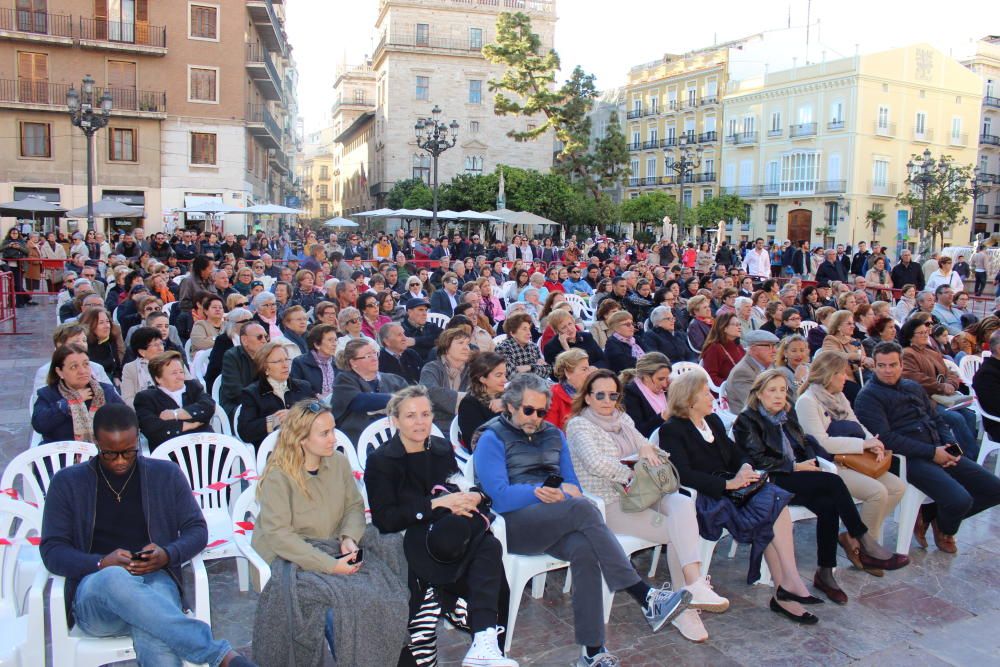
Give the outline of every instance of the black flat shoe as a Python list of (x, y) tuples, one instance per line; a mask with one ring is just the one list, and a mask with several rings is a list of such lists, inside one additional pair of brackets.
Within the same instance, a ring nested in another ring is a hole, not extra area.
[(825, 601), (820, 598), (811, 595), (805, 596), (799, 596), (788, 591), (779, 586), (777, 588), (775, 597), (781, 601), (792, 601), (807, 605), (823, 604)]
[(793, 614), (781, 606), (775, 598), (771, 598), (769, 605), (771, 610), (776, 613), (782, 615), (796, 623), (804, 625), (814, 625), (818, 622), (819, 618), (809, 612), (805, 612), (800, 616)]

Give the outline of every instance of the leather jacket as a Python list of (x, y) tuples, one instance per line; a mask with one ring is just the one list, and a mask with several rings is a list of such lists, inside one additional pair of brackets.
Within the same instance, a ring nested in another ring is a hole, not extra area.
[[(736, 443), (746, 454), (755, 469), (771, 472), (792, 472), (790, 464), (785, 461), (781, 433), (778, 426), (762, 415), (758, 410), (748, 407), (740, 413), (733, 427), (733, 434)], [(798, 422), (795, 410), (790, 410), (784, 425), (785, 433), (788, 437), (793, 449), (795, 462), (802, 462), (818, 456), (829, 459), (830, 455), (810, 436), (806, 435)]]

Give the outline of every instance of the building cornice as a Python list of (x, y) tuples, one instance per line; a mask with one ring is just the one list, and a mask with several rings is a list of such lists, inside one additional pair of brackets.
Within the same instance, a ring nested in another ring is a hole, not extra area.
[(846, 76), (823, 80), (783, 85), (779, 87), (762, 88), (753, 92), (731, 96), (724, 96), (722, 102), (726, 105), (759, 102), (781, 98), (791, 95), (807, 94), (819, 92), (826, 90), (846, 88), (856, 84), (860, 78), (857, 73)]

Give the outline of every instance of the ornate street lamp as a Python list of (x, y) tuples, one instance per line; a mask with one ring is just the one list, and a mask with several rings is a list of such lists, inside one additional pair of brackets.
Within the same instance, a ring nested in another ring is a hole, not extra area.
[(967, 191), (971, 195), (973, 202), (972, 217), (970, 233), (970, 244), (975, 244), (976, 238), (976, 219), (978, 202), (978, 198), (992, 189), (987, 179), (986, 175), (979, 174), (979, 167), (973, 168), (973, 176)]
[(929, 148), (922, 153), (922, 161), (918, 164), (911, 160), (907, 164), (907, 168), (910, 175), (910, 182), (917, 185), (921, 191), (921, 205), (923, 221), (921, 239), (921, 245), (919, 252), (921, 258), (927, 254), (927, 234), (929, 226), (929, 212), (926, 204), (928, 188), (933, 184), (938, 177), (935, 171), (945, 174), (949, 165), (944, 161), (937, 161), (933, 159)]
[[(696, 169), (701, 165), (704, 149), (702, 145), (693, 146), (689, 141), (687, 133), (682, 133), (677, 141), (678, 159), (668, 164), (677, 175), (679, 190), (678, 197), (679, 201), (677, 231), (684, 230), (683, 215), (684, 204), (683, 197), (684, 185)], [(667, 150), (674, 151), (672, 147)]]
[(81, 87), (82, 97), (72, 85), (67, 92), (66, 101), (72, 124), (82, 130), (86, 136), (87, 144), (87, 207), (88, 231), (94, 230), (93, 197), (93, 136), (98, 130), (107, 126), (112, 108), (112, 98), (109, 91), (105, 90), (99, 101), (99, 108), (94, 109), (94, 80), (88, 73), (82, 81)]
[(432, 108), (432, 117), (428, 118), (418, 119), (414, 127), (416, 138), (417, 146), (431, 155), (433, 162), (433, 206), (432, 229), (436, 229), (437, 221), (439, 188), (438, 165), (439, 156), (447, 150), (455, 146), (457, 142), (457, 132), (459, 128), (457, 121), (453, 120), (447, 125), (439, 119), (442, 113), (441, 109), (436, 105)]

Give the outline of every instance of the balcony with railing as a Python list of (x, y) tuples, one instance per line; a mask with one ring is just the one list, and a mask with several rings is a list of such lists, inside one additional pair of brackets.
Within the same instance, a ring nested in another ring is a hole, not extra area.
[(256, 137), (268, 148), (277, 149), (281, 147), (281, 129), (265, 105), (248, 103), (246, 107), (246, 116), (245, 121), (248, 129), (252, 135)]
[(655, 186), (659, 184), (659, 178), (654, 176), (648, 176), (641, 179), (640, 186)]
[[(473, 57), (478, 59), (482, 58), (482, 43), (471, 39), (466, 35), (438, 35), (433, 31), (425, 32), (401, 28), (392, 27), (383, 32), (376, 47), (373, 61), (378, 62), (386, 49), (398, 50), (413, 53), (422, 53), (433, 52), (444, 55)], [(639, 115), (634, 115), (634, 110), (627, 113), (627, 119), (637, 118), (641, 116), (641, 109)]]
[(651, 106), (643, 108), (642, 113), (642, 117), (654, 116), (658, 114), (658, 107), (651, 105)]
[(778, 138), (783, 137), (784, 132), (782, 128), (776, 128), (767, 130), (767, 138)]
[(638, 177), (630, 177), (629, 180), (629, 186), (632, 187), (639, 187), (643, 179), (642, 179)]
[(677, 145), (677, 141), (676, 137), (668, 137), (660, 140), (660, 148), (672, 148)]
[(842, 119), (837, 119), (835, 120), (831, 120), (827, 125), (827, 131), (837, 131), (845, 129), (845, 121)]
[(1000, 146), (1000, 136), (991, 134), (984, 133), (980, 135), (980, 144)]
[[(13, 80), (0, 80), (0, 107), (39, 110), (43, 111), (66, 112), (66, 97), (70, 84), (25, 79)], [(119, 116), (166, 118), (166, 94), (162, 91), (142, 91), (130, 88), (107, 88), (112, 98), (112, 114)], [(105, 87), (95, 87), (95, 99), (99, 99), (104, 93)]]
[(868, 188), (871, 195), (876, 196), (882, 196), (893, 197), (897, 195), (898, 189), (896, 183), (888, 182), (884, 182), (868, 181)]
[(282, 99), (282, 85), (281, 78), (268, 52), (263, 46), (253, 43), (246, 43), (246, 61), (245, 65), (248, 75), (253, 79), (265, 99), (274, 101)]
[[(715, 182), (717, 177), (715, 172), (701, 172), (703, 173), (694, 174), (692, 175), (693, 181), (689, 181), (691, 182), (700, 183), (708, 183)], [(686, 180), (685, 182), (689, 182)]]
[(985, 96), (983, 99), (983, 105), (996, 108), (1000, 108), (1000, 97), (990, 96)]
[(685, 140), (687, 144), (692, 144), (696, 143), (697, 137), (697, 133), (693, 130), (687, 130), (681, 133), (680, 137)]
[(698, 143), (713, 143), (718, 141), (718, 136), (716, 131), (709, 131), (698, 134)]
[(656, 149), (659, 147), (659, 141), (655, 139), (644, 141), (642, 146), (643, 150)]
[(789, 134), (790, 138), (805, 138), (817, 136), (817, 122), (810, 122), (806, 123), (793, 124), (789, 126)]
[(269, 161), (273, 169), (274, 169), (282, 174), (287, 174), (289, 171), (289, 165), (287, 155), (280, 149), (274, 149), (269, 151)]
[(167, 54), (166, 28), (162, 26), (154, 26), (144, 22), (132, 22), (110, 21), (106, 19), (91, 19), (81, 17), (79, 21), (79, 43), (82, 48), (96, 49), (132, 53), (163, 56)]
[(734, 195), (739, 197), (746, 198), (759, 197), (761, 193), (761, 186), (747, 185), (743, 185), (741, 186), (724, 186), (720, 187), (720, 194)]
[(886, 122), (874, 121), (874, 134), (878, 137), (891, 138), (896, 136), (896, 124), (891, 122)]
[(0, 39), (14, 40), (42, 44), (58, 44), (70, 46), (73, 44), (73, 24), (71, 15), (52, 14), (44, 11), (22, 10), (7, 8), (0, 8)]
[(285, 54), (289, 53), (283, 25), (274, 8), (272, 0), (247, 0), (246, 7), (266, 47), (271, 50)]
[(819, 194), (842, 193), (846, 193), (846, 180), (832, 180), (830, 181), (825, 181), (817, 182), (815, 188), (815, 193)]
[(700, 98), (699, 103), (700, 106), (708, 106), (715, 105), (719, 103), (719, 99), (717, 95), (708, 95)]
[(975, 211), (977, 215), (987, 215), (989, 211), (989, 205), (985, 204), (977, 204), (975, 207)]
[(674, 100), (668, 100), (663, 106), (660, 113), (672, 113), (678, 111), (678, 102), (675, 98)]
[(627, 110), (626, 117), (629, 120), (638, 119), (643, 115), (641, 106), (640, 108), (635, 108), (628, 111)]
[(659, 178), (659, 184), (662, 186), (672, 186), (678, 184), (678, 178), (673, 175), (666, 175)]
[(929, 143), (933, 141), (933, 129), (913, 127), (913, 141), (921, 143)]
[(741, 132), (726, 136), (726, 143), (738, 146), (747, 146), (755, 144), (758, 142), (758, 132)]
[(995, 174), (984, 172), (979, 172), (977, 175), (977, 179), (984, 184), (1000, 184), (1000, 174)]
[(642, 146), (643, 146), (641, 142), (634, 142), (628, 144), (628, 150), (631, 151), (637, 151), (642, 150)]

